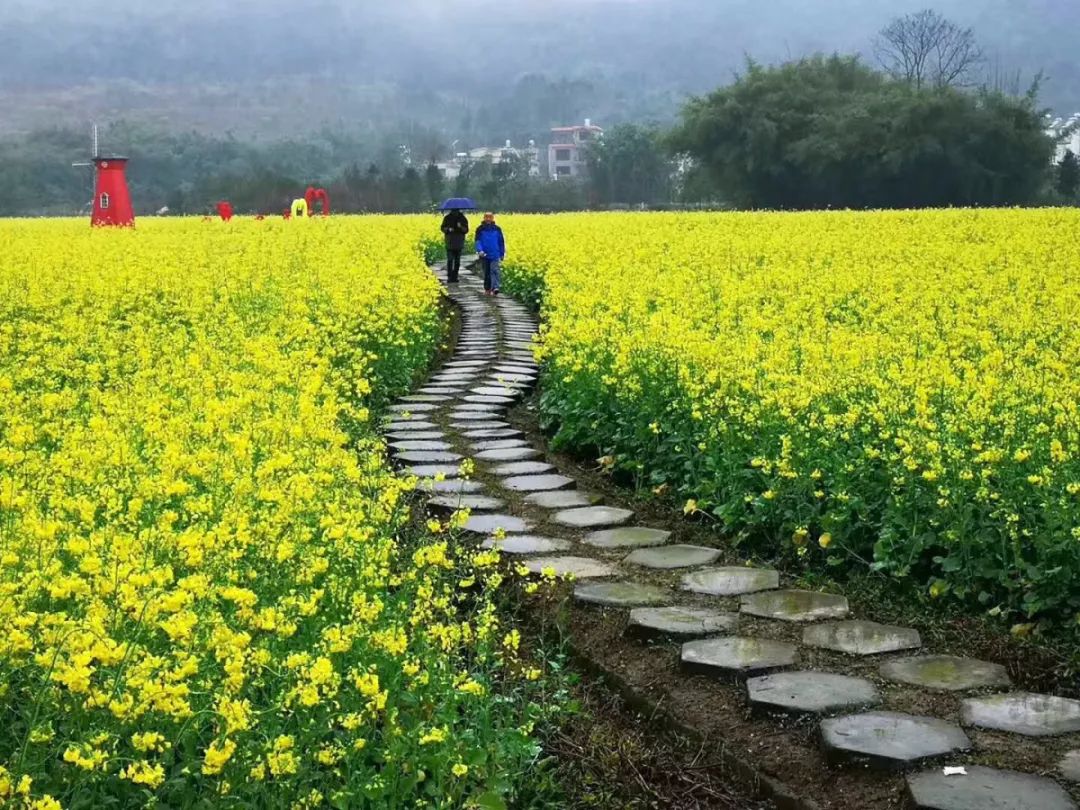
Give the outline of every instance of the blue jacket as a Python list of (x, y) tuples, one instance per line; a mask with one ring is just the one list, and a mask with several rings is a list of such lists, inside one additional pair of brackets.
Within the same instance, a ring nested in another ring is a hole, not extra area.
[(496, 224), (485, 222), (477, 229), (475, 237), (477, 251), (485, 254), (487, 258), (501, 261), (506, 255), (505, 241), (502, 230)]

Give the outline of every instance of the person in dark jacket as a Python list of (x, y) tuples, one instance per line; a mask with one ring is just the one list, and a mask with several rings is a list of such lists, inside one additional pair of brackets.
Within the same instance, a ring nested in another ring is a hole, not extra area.
[(470, 225), (467, 218), (460, 209), (452, 209), (444, 217), (441, 228), (444, 235), (447, 255), (447, 283), (457, 283), (461, 264), (461, 259)]
[(495, 222), (495, 215), (491, 213), (485, 213), (483, 222), (477, 230), (475, 236), (477, 251), (483, 265), (485, 294), (492, 295), (497, 295), (500, 289), (501, 275), (501, 264), (506, 254), (505, 240), (502, 230)]

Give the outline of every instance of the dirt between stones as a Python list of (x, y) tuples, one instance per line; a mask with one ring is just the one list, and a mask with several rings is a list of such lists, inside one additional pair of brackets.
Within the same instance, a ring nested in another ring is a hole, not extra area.
[[(818, 744), (818, 721), (814, 718), (763, 714), (749, 709), (743, 685), (729, 685), (705, 676), (688, 675), (679, 668), (679, 643), (660, 641), (645, 642), (624, 636), (629, 611), (573, 603), (571, 585), (562, 585), (557, 598), (549, 597), (535, 614), (541, 630), (569, 638), (577, 655), (620, 685), (628, 698), (654, 710), (658, 719), (698, 735), (718, 750), (727, 751), (796, 791), (801, 802), (788, 805), (836, 810), (908, 807), (903, 775), (829, 766)], [(743, 563), (711, 528), (675, 518), (671, 510), (616, 488), (609, 479), (571, 457), (550, 451), (538, 423), (534, 400), (512, 409), (509, 421), (524, 432), (531, 446), (545, 450), (545, 457), (577, 481), (580, 489), (604, 495), (604, 504), (635, 509), (636, 524), (672, 530), (671, 542), (716, 547), (724, 553), (716, 565)], [(991, 634), (970, 634), (962, 622), (958, 627), (916, 626), (923, 633), (924, 651), (972, 656), (1006, 665), (1017, 689), (1068, 693), (1068, 685), (1058, 681), (1039, 652), (1022, 650)], [(801, 669), (814, 669), (867, 678), (880, 688), (883, 709), (958, 721), (960, 701), (980, 692), (936, 692), (883, 682), (877, 671), (882, 661), (905, 654), (857, 657), (801, 646)], [(1080, 747), (1080, 735), (1036, 739), (966, 728), (974, 752), (948, 757), (949, 765), (977, 764), (1055, 777), (1055, 766), (1067, 752)], [(742, 616), (738, 634), (799, 643), (805, 624), (767, 621)], [(626, 566), (628, 580), (678, 589), (683, 571), (654, 571)], [(520, 500), (508, 511), (529, 518), (535, 534), (547, 534), (546, 512)], [(679, 603), (738, 611), (739, 600), (684, 596)], [(878, 615), (870, 606), (852, 602), (852, 617), (891, 622), (895, 617)], [(631, 551), (590, 549), (589, 554), (615, 564)], [(551, 528), (552, 535), (580, 538), (580, 534)], [(1080, 802), (1080, 786), (1066, 785), (1075, 800)]]

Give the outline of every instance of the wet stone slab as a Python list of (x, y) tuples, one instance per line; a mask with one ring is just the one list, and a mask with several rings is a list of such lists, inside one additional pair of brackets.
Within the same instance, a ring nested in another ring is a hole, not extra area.
[(437, 424), (418, 418), (399, 418), (398, 420), (390, 422), (383, 426), (384, 431), (395, 433), (417, 431), (430, 431), (439, 429)]
[(506, 421), (491, 419), (490, 420), (477, 422), (463, 421), (450, 422), (450, 427), (461, 430), (497, 430), (511, 427)]
[(499, 385), (507, 383), (515, 383), (528, 384), (532, 382), (536, 379), (536, 375), (532, 374), (517, 372), (506, 372), (496, 370), (489, 379), (492, 384)]
[(721, 555), (720, 550), (697, 546), (679, 544), (665, 547), (640, 549), (633, 552), (624, 559), (626, 563), (653, 569), (660, 569), (664, 570), (691, 567), (714, 563)]
[(479, 410), (502, 411), (506, 409), (509, 405), (513, 403), (512, 399), (505, 397), (471, 395), (463, 398), (464, 404), (458, 405), (458, 410)]
[(521, 461), (502, 464), (493, 468), (492, 472), (498, 476), (510, 476), (514, 477), (518, 476), (546, 474), (555, 471), (555, 467), (549, 463), (537, 461)]
[(431, 430), (429, 431), (392, 431), (385, 434), (386, 438), (394, 442), (440, 440), (444, 438), (445, 434), (440, 430)]
[(430, 404), (447, 402), (452, 400), (452, 397), (444, 394), (421, 394), (406, 395), (399, 398), (399, 402), (410, 403), (426, 403)]
[(495, 511), (505, 507), (505, 502), (499, 499), (487, 496), (477, 495), (445, 495), (429, 499), (428, 504), (430, 508), (446, 511), (455, 511), (466, 509), (474, 511)]
[(465, 531), (480, 534), (492, 534), (501, 530), (507, 532), (527, 532), (531, 527), (527, 522), (515, 516), (504, 514), (492, 514), (490, 515), (473, 515), (463, 527)]
[(850, 711), (877, 706), (882, 700), (876, 687), (865, 679), (824, 672), (801, 671), (770, 674), (747, 681), (748, 699), (753, 706), (774, 711), (808, 714), (828, 714), (844, 711)]
[(395, 413), (429, 413), (438, 410), (439, 406), (435, 404), (427, 403), (397, 403), (389, 406), (388, 411)]
[(471, 494), (481, 492), (484, 488), (482, 483), (474, 480), (451, 479), (442, 481), (426, 480), (421, 481), (418, 487), (418, 491), (439, 494)]
[(608, 577), (618, 575), (618, 570), (609, 564), (590, 558), (571, 556), (560, 556), (558, 557), (543, 557), (527, 560), (523, 563), (530, 572), (536, 574), (541, 574), (549, 570), (559, 577), (571, 576), (579, 579)]
[(800, 661), (796, 646), (783, 642), (745, 637), (724, 637), (687, 642), (682, 646), (681, 661), (684, 668), (690, 671), (718, 676), (731, 680), (738, 680), (794, 666)]
[(481, 386), (470, 389), (471, 394), (479, 395), (501, 397), (513, 399), (520, 395), (520, 390), (512, 387)]
[(440, 476), (446, 478), (457, 478), (461, 476), (460, 469), (458, 465), (449, 465), (429, 464), (427, 465), (416, 465), (404, 468), (406, 472), (419, 478), (435, 478)]
[(1060, 773), (1066, 780), (1080, 784), (1080, 749), (1067, 752), (1057, 767)]
[(1076, 806), (1063, 788), (1051, 780), (1033, 775), (978, 766), (966, 766), (966, 774), (945, 776), (942, 769), (934, 769), (907, 776), (906, 782), (911, 805), (919, 810), (1076, 810)]
[(464, 458), (459, 454), (453, 452), (441, 451), (403, 451), (395, 453), (395, 458), (403, 462), (422, 464), (432, 464), (451, 463), (460, 461)]
[(496, 439), (474, 442), (471, 447), (474, 452), (524, 447), (528, 446), (527, 440), (521, 439), (505, 438), (507, 439)]
[(793, 622), (804, 622), (843, 618), (848, 614), (849, 608), (847, 599), (842, 596), (808, 591), (786, 590), (762, 592), (743, 596), (741, 602), (741, 612), (763, 618)]
[(520, 492), (539, 492), (561, 490), (574, 487), (576, 482), (572, 479), (561, 475), (525, 475), (505, 478), (501, 483), (504, 488)]
[(452, 449), (452, 445), (446, 441), (436, 440), (427, 440), (417, 439), (415, 440), (406, 440), (394, 441), (389, 446), (395, 450), (404, 452), (413, 451), (448, 451)]
[(717, 596), (733, 596), (779, 588), (779, 574), (776, 570), (739, 567), (720, 567), (694, 572), (683, 577), (682, 588), (692, 592)]
[(524, 534), (526, 535), (508, 535), (502, 539), (490, 538), (481, 545), (484, 549), (496, 548), (508, 554), (521, 555), (533, 555), (559, 553), (570, 550), (572, 544), (568, 541), (560, 539)]
[(478, 430), (471, 430), (465, 431), (462, 435), (466, 438), (472, 440), (501, 439), (506, 439), (516, 437), (520, 437), (524, 434), (519, 430), (514, 428), (502, 428), (498, 429)]
[(566, 509), (593, 505), (600, 502), (601, 497), (595, 494), (578, 490), (561, 490), (563, 491), (543, 492), (535, 493), (526, 497), (526, 502), (535, 506), (547, 509)]
[(603, 526), (616, 526), (627, 522), (633, 518), (633, 511), (605, 506), (590, 506), (561, 511), (555, 514), (552, 519), (557, 524), (575, 528), (587, 528)]
[(1010, 693), (966, 700), (961, 704), (961, 721), (963, 725), (1003, 731), (1033, 737), (1051, 736), (1080, 732), (1080, 701), (1048, 695), (1029, 693)]
[(583, 537), (583, 542), (594, 547), (606, 549), (645, 548), (664, 545), (672, 534), (667, 531), (644, 527), (623, 527), (592, 532)]
[(630, 582), (603, 582), (599, 583), (589, 583), (577, 586), (574, 593), (575, 600), (585, 603), (616, 607), (629, 607), (666, 604), (673, 599), (673, 595), (669, 590), (654, 586)]
[(450, 414), (451, 418), (459, 422), (485, 422), (492, 419), (492, 414), (490, 410), (486, 409), (475, 411), (460, 408)]
[(527, 447), (502, 448), (492, 449), (481, 451), (476, 454), (476, 459), (488, 462), (503, 462), (527, 460), (535, 458), (542, 455), (540, 451), (526, 446)]
[(914, 629), (880, 624), (866, 621), (847, 621), (816, 625), (805, 628), (803, 635), (803, 645), (836, 651), (854, 655), (865, 656), (918, 648), (922, 645), (919, 633)]
[(968, 750), (971, 746), (970, 740), (959, 726), (934, 718), (880, 711), (823, 720), (820, 725), (822, 744), (827, 754), (832, 761), (863, 763), (879, 768), (896, 769), (910, 766), (924, 760)]
[(653, 608), (639, 608), (631, 611), (627, 630), (628, 634), (646, 638), (655, 637), (693, 637), (735, 632), (739, 619), (738, 614), (680, 606)]
[(944, 691), (960, 691), (983, 688), (1006, 688), (1012, 685), (1005, 668), (999, 665), (974, 659), (943, 655), (927, 655), (894, 660), (883, 663), (880, 668), (880, 675), (884, 680)]

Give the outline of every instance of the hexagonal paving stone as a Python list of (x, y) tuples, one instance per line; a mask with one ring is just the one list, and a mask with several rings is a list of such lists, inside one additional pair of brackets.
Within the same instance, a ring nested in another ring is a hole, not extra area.
[(396, 459), (403, 462), (422, 464), (432, 464), (451, 463), (461, 461), (464, 457), (459, 454), (453, 452), (443, 451), (402, 451), (394, 454)]
[(475, 495), (448, 495), (431, 498), (428, 502), (429, 507), (444, 511), (457, 511), (463, 509), (474, 511), (494, 511), (505, 507), (505, 502), (494, 497)]
[(1066, 753), (1058, 766), (1058, 770), (1065, 779), (1073, 782), (1080, 783), (1080, 749)]
[(499, 413), (504, 412), (513, 401), (505, 398), (495, 397), (465, 396), (462, 403), (457, 405), (457, 412), (478, 412)]
[(384, 430), (391, 432), (430, 431), (438, 429), (437, 424), (421, 419), (409, 420), (400, 419), (384, 425)]
[(408, 441), (422, 441), (441, 440), (445, 438), (445, 434), (440, 430), (419, 430), (415, 431), (393, 431), (385, 433), (385, 438), (394, 442), (391, 446), (396, 446), (396, 443)]
[(1011, 682), (1005, 669), (999, 665), (973, 659), (944, 655), (927, 655), (893, 660), (883, 663), (880, 668), (880, 674), (885, 680), (932, 689), (948, 691), (960, 691), (979, 688), (1000, 687), (1009, 687)]
[(523, 563), (533, 574), (539, 574), (548, 569), (553, 570), (558, 577), (571, 576), (579, 579), (607, 577), (619, 574), (618, 570), (609, 564), (590, 558), (571, 556), (561, 557), (544, 557), (527, 560)]
[(1076, 810), (1076, 806), (1063, 788), (1051, 780), (1036, 776), (1013, 771), (997, 770), (980, 766), (966, 766), (966, 774), (945, 776), (940, 768), (909, 775), (906, 780), (912, 805), (920, 810)]
[(684, 667), (689, 670), (734, 679), (749, 677), (793, 666), (800, 660), (796, 646), (783, 642), (744, 637), (725, 637), (688, 642), (682, 645), (681, 660)]
[(442, 494), (471, 494), (481, 492), (484, 488), (482, 483), (474, 480), (454, 479), (435, 481), (431, 479), (421, 480), (418, 487), (418, 491)]
[(510, 490), (522, 492), (537, 492), (561, 490), (574, 487), (576, 483), (573, 479), (559, 475), (526, 475), (509, 477), (500, 482), (503, 487)]
[(822, 648), (859, 656), (873, 655), (921, 647), (921, 639), (917, 630), (902, 627), (878, 624), (873, 622), (855, 620), (816, 625), (805, 628), (803, 635), (803, 645)]
[(431, 465), (417, 465), (404, 468), (406, 472), (419, 478), (434, 478), (440, 476), (447, 478), (457, 478), (461, 476), (460, 469), (458, 465), (441, 465), (433, 464)]
[(502, 476), (514, 476), (537, 475), (553, 472), (556, 468), (552, 465), (545, 462), (533, 461), (521, 461), (498, 465), (491, 470), (495, 475)]
[(779, 588), (779, 572), (769, 569), (758, 569), (743, 567), (719, 567), (690, 573), (683, 577), (682, 588), (692, 592), (717, 596), (732, 596)]
[(539, 507), (549, 509), (565, 509), (593, 505), (600, 502), (601, 497), (595, 494), (578, 490), (564, 490), (558, 491), (535, 493), (526, 497), (526, 502)]
[(411, 413), (415, 414), (428, 413), (438, 410), (439, 406), (435, 404), (427, 403), (398, 403), (389, 406), (388, 411), (395, 413)]
[(450, 414), (451, 418), (457, 422), (484, 422), (492, 420), (492, 412), (486, 409), (482, 410), (465, 410), (456, 410)]
[(823, 748), (832, 760), (860, 762), (883, 768), (903, 768), (923, 760), (968, 750), (971, 746), (970, 740), (959, 726), (934, 718), (880, 711), (823, 720), (820, 725)]
[(399, 397), (399, 402), (416, 403), (439, 403), (451, 401), (452, 397), (442, 394), (413, 394)]
[(461, 430), (471, 431), (504, 429), (511, 427), (508, 423), (502, 420), (492, 419), (485, 421), (454, 421), (450, 423), (450, 427)]
[(709, 564), (715, 562), (721, 555), (720, 550), (690, 545), (673, 545), (657, 548), (645, 548), (633, 552), (625, 558), (624, 562), (631, 564), (654, 569), (673, 569), (690, 567)]
[(1080, 701), (1047, 695), (1028, 693), (1011, 693), (964, 700), (961, 706), (961, 721), (963, 725), (1009, 732), (1029, 736), (1052, 736), (1080, 731)]
[(530, 530), (530, 525), (520, 518), (511, 515), (501, 514), (472, 515), (463, 528), (466, 531), (479, 534), (492, 534), (500, 529), (506, 532), (524, 532)]
[(491, 429), (469, 430), (461, 434), (466, 438), (471, 440), (480, 439), (507, 439), (515, 437), (520, 437), (524, 434), (519, 430), (514, 428), (501, 428), (499, 429)]
[(517, 389), (509, 387), (493, 386), (480, 386), (470, 389), (472, 394), (490, 396), (515, 398), (519, 396), (521, 392)]
[(516, 438), (505, 438), (501, 439), (494, 439), (476, 442), (472, 444), (472, 449), (477, 452), (481, 452), (489, 450), (515, 448), (528, 446), (524, 439)]
[(605, 549), (644, 548), (663, 545), (671, 537), (671, 532), (662, 530), (643, 527), (623, 527), (613, 529), (596, 531), (589, 533), (583, 538), (583, 542), (592, 546)]
[(502, 385), (509, 383), (530, 384), (536, 379), (536, 374), (531, 374), (516, 372), (504, 372), (496, 370), (489, 379), (493, 384)]
[(542, 455), (540, 451), (529, 447), (518, 447), (516, 448), (500, 448), (481, 451), (476, 454), (476, 459), (489, 462), (497, 462), (520, 461), (532, 459)]
[(438, 440), (402, 440), (390, 442), (390, 447), (401, 452), (416, 451), (447, 451), (452, 450), (452, 445), (446, 441)]
[(577, 601), (593, 604), (618, 607), (629, 607), (651, 605), (661, 605), (671, 601), (675, 597), (669, 590), (653, 586), (629, 582), (585, 583), (576, 587), (574, 596)]
[(787, 590), (764, 592), (743, 596), (741, 602), (740, 612), (760, 617), (784, 621), (801, 622), (842, 618), (848, 614), (849, 608), (847, 599), (843, 596), (807, 591)]
[(561, 552), (569, 550), (572, 546), (571, 542), (561, 539), (544, 537), (533, 535), (508, 535), (501, 540), (490, 538), (482, 544), (483, 549), (496, 548), (508, 554), (545, 554)]
[(631, 611), (627, 633), (641, 637), (691, 637), (734, 632), (738, 624), (738, 614), (680, 606), (652, 608), (639, 608)]
[(824, 672), (802, 671), (796, 672), (777, 673), (752, 679), (746, 683), (750, 704), (761, 708), (796, 713), (826, 714), (841, 711), (850, 711), (875, 706), (881, 702), (881, 697), (875, 686), (865, 679)]
[(552, 518), (555, 523), (575, 528), (588, 528), (602, 526), (616, 526), (627, 522), (633, 518), (633, 511), (605, 506), (591, 506), (578, 508), (557, 512)]

